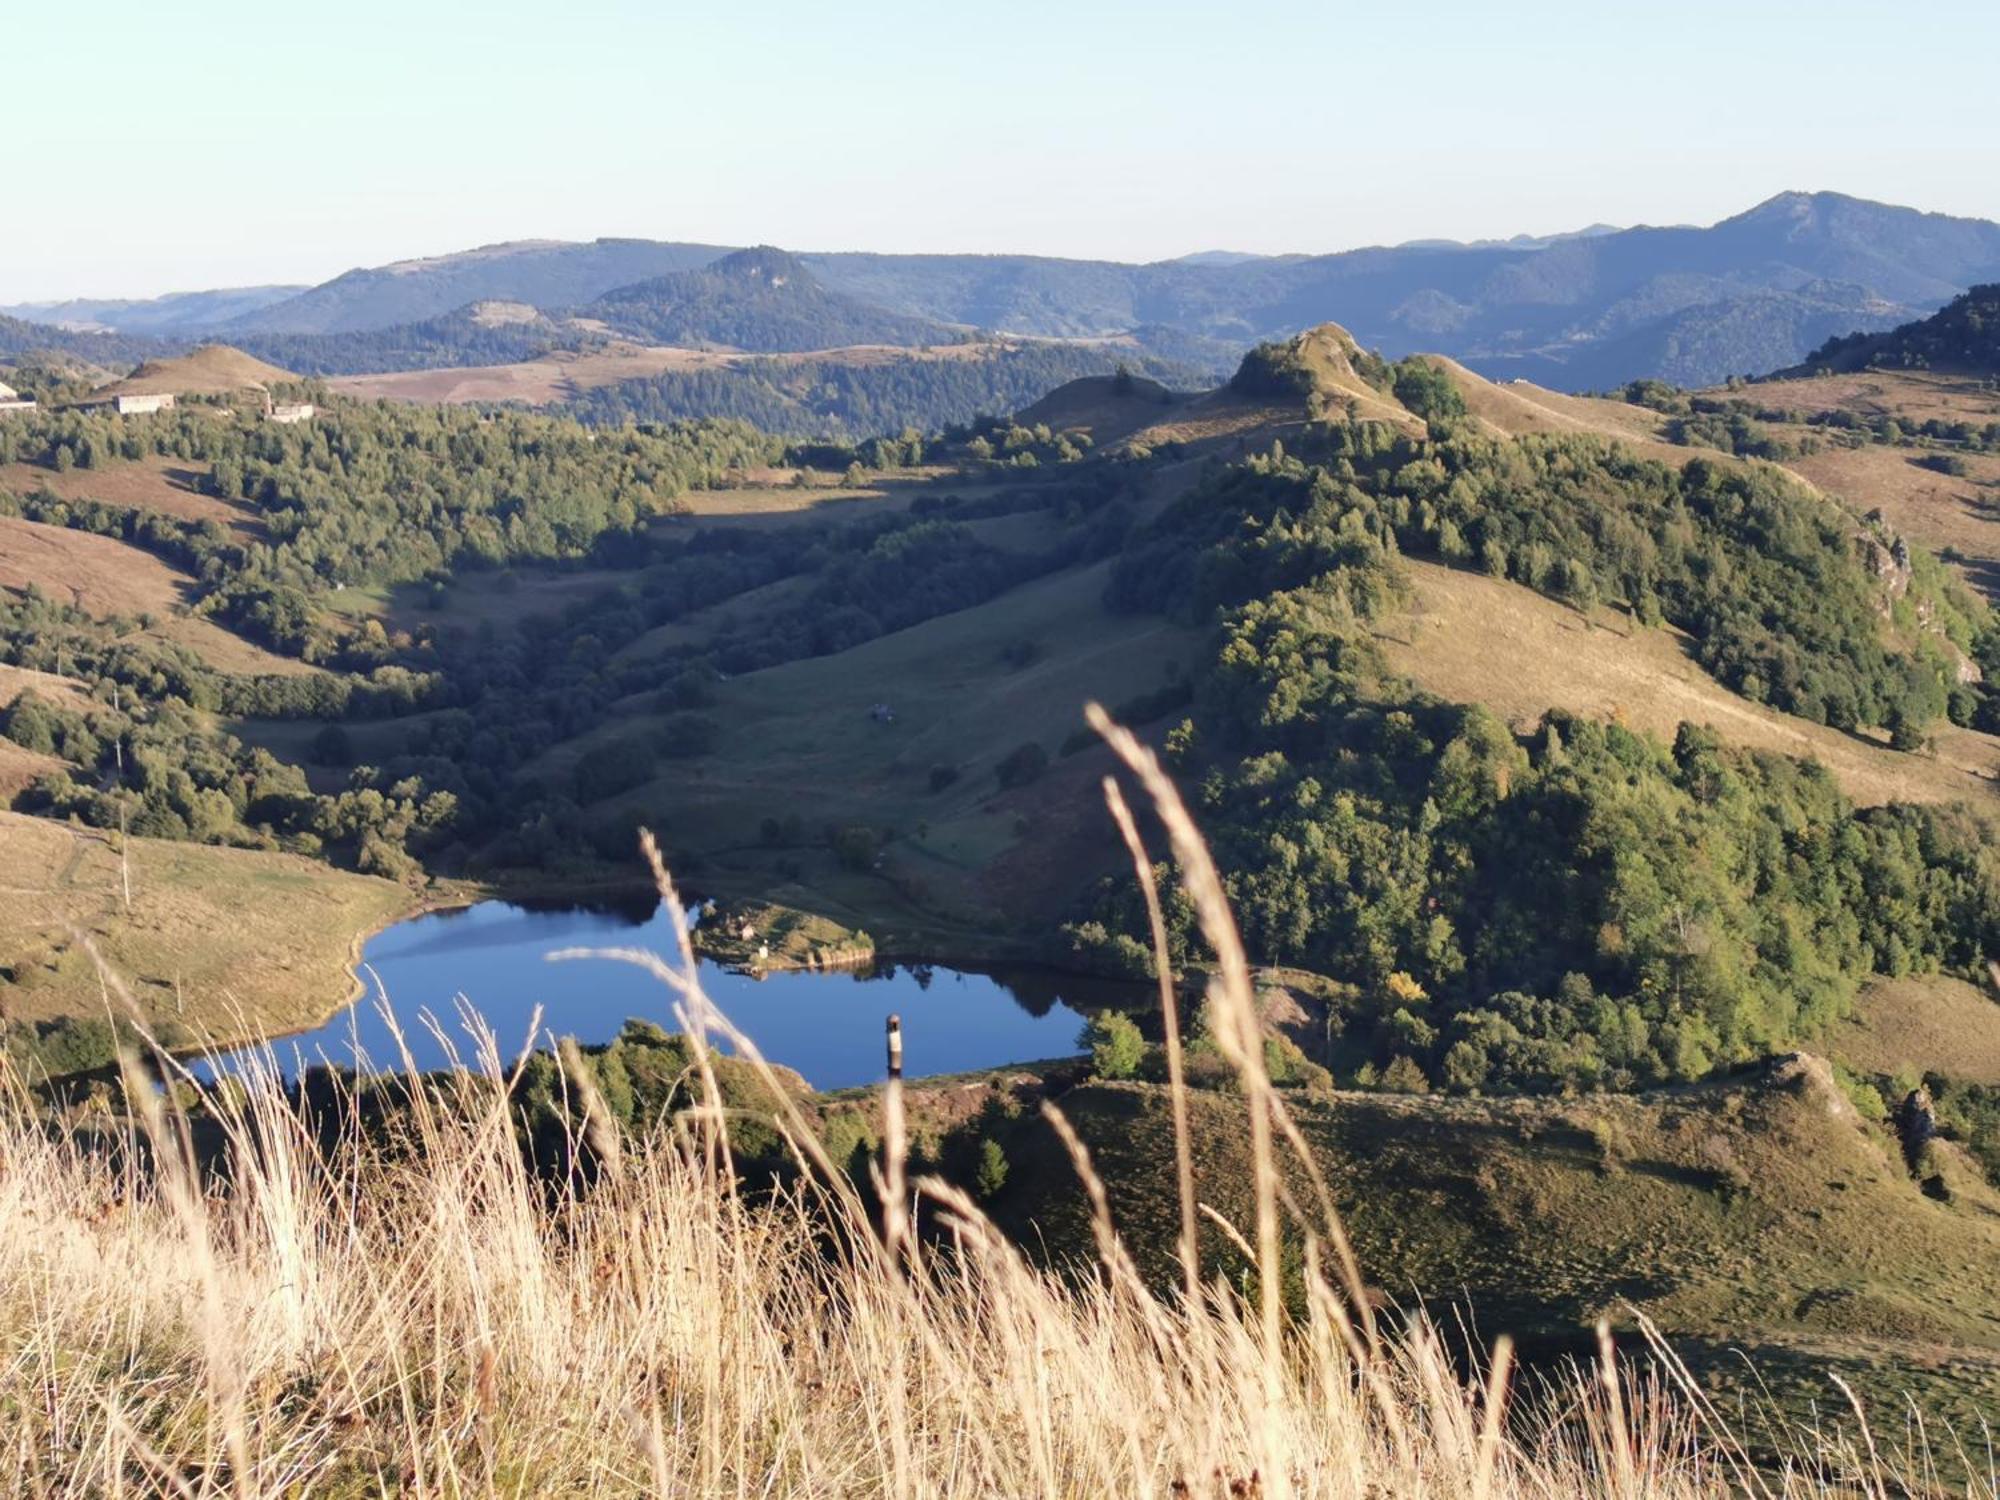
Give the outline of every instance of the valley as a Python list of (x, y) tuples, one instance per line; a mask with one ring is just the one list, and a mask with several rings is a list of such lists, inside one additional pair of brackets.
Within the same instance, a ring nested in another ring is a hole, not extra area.
[[(958, 1181), (985, 1170), (993, 1218), (1051, 1262), (1086, 1251), (1094, 1230), (1038, 1106), (1056, 1100), (1105, 1176), (1111, 1212), (1151, 1279), (1171, 1279), (1175, 1182), (1148, 932), (1100, 790), (1116, 762), (1081, 716), (1098, 701), (1165, 758), (1217, 852), (1255, 969), (1266, 1062), (1385, 1302), (1452, 1303), (1552, 1354), (1581, 1348), (1596, 1317), (1654, 1319), (1714, 1393), (1745, 1394), (1740, 1348), (1786, 1419), (1810, 1412), (1833, 1368), (1867, 1394), (1970, 1423), (2000, 1391), (1991, 1173), (2000, 1170), (2000, 1026), (1986, 967), (1999, 945), (1997, 632), (1982, 594), (2000, 560), (1982, 517), (1999, 398), (1979, 376), (1872, 370), (1685, 390), (1641, 382), (1599, 397), (1488, 379), (1449, 357), (1385, 358), (1329, 324), (1251, 351), (1225, 382), (1196, 391), (1123, 367), (1051, 382), (1004, 417), (791, 439), (740, 420), (583, 425), (569, 408), (646, 374), (980, 364), (1035, 341), (784, 351), (617, 346), (496, 366), (301, 380), (216, 349), (129, 378), (180, 396), (173, 410), (122, 416), (78, 401), (0, 428), (0, 773), (11, 874), (0, 902), (8, 1057), (42, 1084), (101, 1091), (118, 1033), (104, 1009), (114, 975), (164, 1043), (341, 1032), (356, 944), (488, 984), (515, 1032), (544, 991), (525, 963), (558, 941), (620, 939), (589, 903), (650, 903), (636, 837), (654, 830), (676, 876), (704, 898), (851, 939), (886, 979), (708, 974), (801, 1070), (796, 1106), (846, 1155), (872, 1145), (877, 995), (901, 995), (915, 1058), (991, 1014), (1009, 1025), (911, 1087), (919, 1157)], [(622, 1108), (669, 1107), (665, 995), (609, 985), (570, 1022)], [(1190, 1051), (1201, 1191), (1233, 1223), (1254, 1210), (1225, 1059), (1200, 1019)], [(1192, 1007), (1213, 961), (1187, 901), (1165, 912), (1168, 958)], [(1897, 1113), (1920, 1087), (1937, 1098), (1938, 1134), (1907, 1152)], [(999, 963), (1021, 1005), (940, 1010)], [(396, 980), (440, 1017), (451, 999), (435, 977)], [(1249, 1272), (1220, 1229), (1204, 1258)], [(462, 935), (516, 922), (489, 953)]]
[(245, 10), (110, 3), (6, 13), (12, 214), (0, 244), (0, 1496), (95, 1500), (2000, 1500), (2000, 143), (1998, 6), (1398, 6), (380, 5)]

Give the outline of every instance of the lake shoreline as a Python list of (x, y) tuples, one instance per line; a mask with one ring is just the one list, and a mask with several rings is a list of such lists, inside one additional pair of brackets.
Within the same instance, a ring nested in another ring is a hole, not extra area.
[[(591, 1048), (613, 1042), (635, 1016), (674, 1028), (669, 997), (632, 971), (604, 964), (595, 978), (548, 976), (540, 959), (561, 948), (645, 948), (673, 962), (677, 944), (661, 904), (642, 914), (640, 900), (565, 904), (546, 886), (510, 901), (474, 886), (423, 892), (394, 918), (357, 931), (349, 937), (350, 977), (344, 1001), (305, 1025), (240, 1040), (206, 1038), (201, 1046), (176, 1050), (204, 1081), (214, 1081), (268, 1048), (287, 1083), (322, 1063), (345, 1067), (357, 1053), (372, 1068), (440, 1070), (467, 1052), (455, 1029), (456, 1004), (469, 1003), (498, 1036), (504, 1053), (563, 1034)], [(775, 1062), (796, 1068), (819, 1091), (867, 1085), (881, 1071), (883, 1018), (901, 1013), (912, 1041), (911, 1078), (1009, 1068), (1067, 1053), (1091, 1013), (1144, 1005), (1151, 987), (1108, 982), (1040, 963), (942, 959), (931, 953), (840, 952), (841, 961), (758, 969), (709, 951), (697, 955), (710, 999)], [(433, 1035), (429, 1025), (406, 1032), (362, 1002), (382, 993), (393, 997), (400, 1015), (434, 1017), (451, 1035)], [(424, 919), (476, 913), (472, 920), (433, 926)]]

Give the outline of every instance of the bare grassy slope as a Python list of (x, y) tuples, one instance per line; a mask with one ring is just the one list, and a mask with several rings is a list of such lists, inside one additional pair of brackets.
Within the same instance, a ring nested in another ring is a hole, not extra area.
[(101, 618), (151, 616), (148, 633), (186, 647), (221, 672), (294, 674), (314, 670), (296, 659), (278, 656), (208, 621), (182, 613), (190, 597), (191, 579), (155, 556), (112, 537), (0, 515), (0, 589), (20, 591), (34, 585), (48, 595)]
[(1442, 356), (1417, 356), (1424, 363), (1447, 374), (1465, 402), (1469, 413), (1488, 431), (1496, 436), (1517, 437), (1536, 434), (1587, 435), (1622, 443), (1651, 458), (1681, 466), (1694, 456), (1693, 451), (1662, 440), (1663, 421), (1657, 413), (1625, 402), (1555, 393), (1523, 380), (1495, 383)]
[(1847, 794), (1862, 803), (1995, 798), (2000, 746), (1991, 736), (1943, 723), (1934, 729), (1934, 753), (1908, 754), (1744, 700), (1715, 681), (1688, 655), (1685, 638), (1670, 629), (1644, 630), (1605, 610), (1591, 618), (1515, 584), (1417, 559), (1404, 559), (1416, 596), (1410, 613), (1376, 633), (1391, 667), (1451, 702), (1482, 702), (1525, 731), (1550, 707), (1626, 723), (1669, 739), (1683, 720), (1710, 724), (1732, 743), (1818, 760), (1833, 772)]
[[(1586, 1344), (1596, 1318), (1625, 1322), (1634, 1308), (1666, 1327), (1718, 1384), (1768, 1380), (1795, 1412), (1839, 1396), (1823, 1372), (1834, 1367), (1884, 1401), (1918, 1390), (1926, 1412), (1973, 1420), (2000, 1397), (2000, 1200), (1961, 1158), (1952, 1203), (1928, 1198), (1911, 1177), (1888, 1130), (1865, 1123), (1841, 1095), (1825, 1062), (1802, 1058), (1768, 1076), (1650, 1094), (1565, 1101), (1337, 1094), (1289, 1103), (1332, 1189), (1371, 1281), (1400, 1304), (1471, 1302), (1486, 1334), (1501, 1328)], [(1072, 1092), (1062, 1101), (1110, 1186), (1112, 1218), (1136, 1247), (1173, 1245), (1175, 1192), (1167, 1091), (1157, 1085), (1113, 1084)], [(1060, 1146), (1033, 1126), (1015, 1147), (1016, 1187), (997, 1205), (1005, 1222), (1067, 1248), (1087, 1238), (1086, 1210), (1063, 1183)], [(1228, 1096), (1190, 1095), (1198, 1194), (1237, 1225), (1249, 1218), (1250, 1157)], [(1226, 1266), (1233, 1252), (1218, 1232), (1207, 1251)], [(1732, 1364), (1728, 1349), (1747, 1350), (1757, 1375)], [(1311, 1193), (1301, 1174), (1291, 1191)]]
[(1936, 1072), (1964, 1082), (2000, 1087), (2000, 1004), (1991, 992), (1948, 976), (1929, 975), (1872, 981), (1861, 992), (1854, 1014), (1834, 1026), (1824, 1044), (1840, 1060), (1863, 1074), (1891, 1076)]
[(63, 471), (22, 463), (0, 466), (0, 490), (22, 495), (46, 489), (64, 500), (88, 500), (196, 521), (210, 520), (250, 535), (260, 531), (255, 510), (246, 503), (224, 501), (203, 492), (200, 487), (211, 469), (205, 461), (150, 455), (136, 462), (113, 462), (99, 468)]
[(242, 389), (295, 380), (296, 376), (227, 345), (209, 344), (183, 357), (145, 361), (129, 376), (99, 391), (100, 396), (151, 394), (202, 395), (225, 395)]
[[(0, 964), (8, 973), (0, 988), (0, 1007), (9, 1023), (105, 1015), (106, 992), (83, 945), (86, 938), (130, 986), (151, 1020), (221, 1037), (272, 1035), (319, 1022), (352, 992), (351, 952), (361, 936), (414, 904), (408, 891), (387, 881), (339, 872), (297, 856), (134, 838), (123, 871), (115, 836), (0, 811)], [(128, 911), (123, 898), (126, 869), (133, 900)]]

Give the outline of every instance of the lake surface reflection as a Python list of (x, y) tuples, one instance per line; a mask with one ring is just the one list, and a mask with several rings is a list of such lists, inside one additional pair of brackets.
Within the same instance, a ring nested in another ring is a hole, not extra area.
[[(541, 1029), (531, 1044), (546, 1047), (563, 1035), (587, 1044), (609, 1041), (635, 1016), (674, 1029), (672, 991), (636, 966), (601, 960), (547, 963), (549, 953), (572, 947), (646, 947), (672, 959), (676, 942), (664, 910), (645, 916), (579, 908), (541, 910), (490, 900), (464, 909), (420, 915), (383, 930), (364, 945), (363, 978), (371, 993), (320, 1027), (272, 1044), (287, 1077), (318, 1063), (398, 1067), (401, 1052), (376, 997), (377, 980), (419, 1068), (446, 1067), (453, 1047), (470, 1063), (476, 1051), (461, 1014), (468, 1007), (494, 1028), (505, 1061), (528, 1046), (530, 1017), (542, 1007)], [(885, 1077), (884, 1021), (891, 1012), (902, 1016), (906, 1074), (915, 1077), (1074, 1054), (1084, 1015), (1110, 1000), (1116, 987), (1041, 970), (981, 972), (936, 965), (882, 965), (871, 971), (823, 973), (787, 972), (756, 979), (703, 960), (701, 979), (712, 1000), (771, 1060), (794, 1068), (819, 1090), (871, 1084)], [(422, 1019), (427, 1013), (444, 1029), (443, 1038)]]

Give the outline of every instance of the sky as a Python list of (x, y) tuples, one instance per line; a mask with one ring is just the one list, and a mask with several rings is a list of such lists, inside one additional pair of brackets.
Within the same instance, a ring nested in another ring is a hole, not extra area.
[(1991, 0), (1696, 0), (1647, 8), (1566, 0), (1067, 3), (664, 0), (351, 0), (341, 5), (0, 0), (1, 119), (12, 191), (0, 213), (0, 303), (325, 279), (347, 269), (511, 239), (632, 236), (819, 250), (1006, 251), (1148, 261), (1206, 249), (1320, 252), (1420, 238), (1502, 237), (1612, 223), (1709, 223), (1786, 189), (1831, 189), (1935, 211), (2000, 219), (2000, 112), (1991, 108), (1990, 60), (2000, 53), (2000, 5)]

